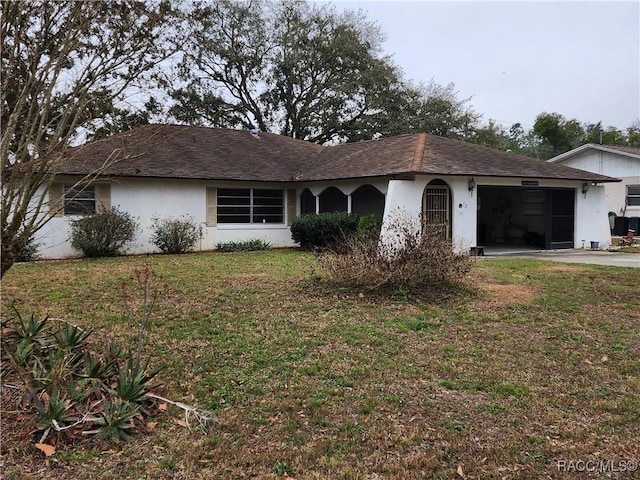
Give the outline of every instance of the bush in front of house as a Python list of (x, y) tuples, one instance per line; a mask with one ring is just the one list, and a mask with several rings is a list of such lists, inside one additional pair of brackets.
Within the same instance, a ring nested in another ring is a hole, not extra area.
[(359, 290), (378, 291), (403, 291), (421, 294), (432, 292), (453, 285), (462, 283), (471, 266), (471, 258), (467, 255), (460, 255), (456, 253), (450, 241), (444, 238), (441, 229), (426, 226), (421, 230), (419, 221), (411, 221), (407, 216), (398, 216), (387, 228), (382, 239), (375, 229), (347, 238), (339, 249), (323, 251), (319, 257), (319, 263), (326, 279), (331, 283)]
[(251, 239), (253, 240), (241, 241), (236, 241), (222, 242), (217, 244), (216, 249), (221, 252), (228, 252), (251, 251), (263, 251), (270, 250), (272, 247), (270, 243), (264, 240), (260, 239)]
[(110, 257), (120, 255), (125, 248), (134, 241), (138, 228), (138, 224), (130, 214), (113, 207), (109, 210), (105, 210), (71, 221), (71, 246), (82, 252), (85, 257)]
[(23, 247), (18, 254), (16, 258), (16, 262), (31, 262), (37, 260), (39, 257), (38, 251), (40, 246), (40, 244), (34, 241), (33, 237), (28, 239), (27, 243)]
[(333, 213), (307, 214), (300, 216), (293, 220), (290, 228), (293, 240), (305, 249), (314, 250), (324, 250), (338, 247), (344, 240), (357, 232), (358, 226), (358, 215), (342, 212), (335, 212)]
[(379, 235), (381, 231), (382, 225), (383, 220), (381, 216), (376, 214), (367, 214), (359, 217), (358, 221), (357, 232), (359, 236), (366, 235)]
[(167, 218), (161, 219), (153, 217), (152, 228), (153, 232), (151, 236), (150, 241), (164, 253), (175, 254), (180, 254), (192, 251), (202, 236), (200, 229), (193, 218), (189, 216), (184, 216), (180, 218)]

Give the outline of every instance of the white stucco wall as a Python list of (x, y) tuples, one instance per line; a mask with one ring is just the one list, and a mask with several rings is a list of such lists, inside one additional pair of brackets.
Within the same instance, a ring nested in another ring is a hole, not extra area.
[[(149, 240), (152, 233), (151, 227), (154, 217), (162, 218), (189, 215), (202, 227), (203, 236), (195, 250), (214, 250), (218, 243), (254, 239), (261, 239), (276, 247), (294, 246), (287, 224), (269, 225), (244, 225), (220, 224), (214, 227), (206, 227), (206, 187), (240, 186), (238, 184), (191, 181), (178, 181), (155, 179), (121, 179), (111, 183), (111, 205), (129, 213), (136, 219), (140, 227), (135, 243), (126, 253), (135, 254), (160, 252)], [(69, 242), (71, 220), (78, 217), (54, 217), (37, 235), (35, 241), (40, 244), (39, 253), (42, 258), (61, 258), (77, 256), (81, 253), (72, 248)], [(243, 183), (239, 188), (286, 188), (281, 185)]]
[(606, 187), (603, 185), (591, 185), (588, 191), (583, 194), (580, 188), (576, 193), (575, 226), (575, 248), (582, 248), (584, 241), (584, 245), (587, 249), (593, 241), (599, 242), (599, 248), (604, 249), (609, 248), (611, 241), (611, 237), (608, 216), (608, 210), (606, 204)]
[(374, 178), (368, 179), (365, 178), (361, 179), (350, 179), (315, 182), (310, 182), (306, 183), (302, 186), (298, 187), (298, 197), (304, 189), (308, 188), (314, 196), (318, 196), (325, 190), (330, 187), (336, 187), (343, 193), (346, 195), (350, 195), (361, 186), (367, 185), (371, 185), (377, 188), (381, 193), (386, 194), (388, 186), (388, 180), (381, 178)]
[[(441, 177), (419, 176), (414, 180), (390, 180), (388, 188), (384, 226), (388, 227), (393, 221), (394, 216), (405, 213), (418, 218), (420, 214), (424, 189), (431, 180), (438, 178), (445, 181), (450, 186), (452, 197), (452, 239), (455, 249), (459, 252), (468, 252), (470, 247), (477, 246), (477, 211), (478, 205), (477, 196), (478, 186), (507, 187), (522, 187), (523, 178), (479, 177), (474, 178), (477, 185), (475, 191), (469, 191), (469, 177)], [(571, 188), (575, 190), (574, 248), (581, 248), (583, 239), (588, 247), (591, 241), (598, 241), (601, 249), (610, 246), (610, 234), (605, 197), (605, 187), (601, 185), (591, 185), (587, 193), (582, 194), (582, 182), (547, 179), (540, 179), (536, 188)], [(385, 235), (389, 238), (387, 233), (383, 232), (383, 240)]]
[[(221, 224), (210, 227), (206, 225), (206, 187), (271, 188), (297, 188), (298, 197), (305, 188), (310, 188), (316, 196), (329, 186), (336, 186), (346, 194), (350, 194), (361, 185), (372, 184), (386, 195), (384, 218), (385, 227), (391, 224), (396, 215), (408, 215), (418, 219), (421, 213), (424, 189), (431, 180), (438, 179), (445, 181), (451, 190), (451, 202), (452, 240), (457, 252), (468, 252), (470, 247), (477, 245), (478, 187), (482, 185), (499, 186), (522, 186), (522, 178), (475, 177), (477, 187), (469, 192), (469, 178), (464, 176), (456, 177), (442, 177), (419, 175), (413, 180), (361, 179), (357, 180), (290, 185), (276, 184), (161, 180), (157, 179), (122, 179), (111, 184), (111, 205), (129, 213), (137, 219), (141, 228), (134, 246), (126, 253), (153, 253), (159, 250), (149, 242), (153, 217), (178, 217), (188, 214), (202, 227), (203, 237), (195, 250), (213, 250), (221, 242), (263, 239), (275, 247), (295, 246), (287, 224), (269, 225), (249, 225)], [(581, 193), (582, 182), (556, 180), (539, 180), (539, 188), (563, 187), (576, 189), (575, 202), (575, 248), (580, 248), (583, 242), (599, 241), (602, 249), (609, 245), (609, 226), (605, 199), (606, 191), (604, 186), (591, 186), (586, 195)], [(40, 254), (42, 258), (61, 258), (78, 256), (79, 252), (72, 250), (69, 241), (69, 221), (75, 217), (54, 217), (37, 235), (35, 241), (40, 244)]]
[(623, 214), (628, 217), (635, 216), (640, 216), (640, 206), (627, 206), (625, 212), (625, 201), (627, 189), (627, 185), (640, 185), (640, 159), (627, 156), (593, 149), (589, 149), (557, 162), (567, 166), (616, 178), (620, 178), (623, 182), (604, 184), (607, 212), (612, 211), (619, 215)]
[(470, 247), (476, 245), (477, 216), (476, 212), (477, 206), (476, 191), (470, 192), (468, 188), (468, 178), (462, 177), (417, 176), (415, 180), (390, 180), (389, 183), (385, 208), (383, 227), (383, 239), (389, 235), (388, 230), (398, 216), (408, 216), (418, 220), (422, 210), (422, 202), (424, 191), (429, 182), (436, 179), (444, 180), (451, 190), (451, 202), (452, 242), (457, 252), (468, 252)]

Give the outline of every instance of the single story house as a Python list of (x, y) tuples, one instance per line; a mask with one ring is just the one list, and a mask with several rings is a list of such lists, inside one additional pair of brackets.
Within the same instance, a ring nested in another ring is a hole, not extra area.
[(605, 194), (607, 210), (619, 216), (634, 217), (640, 217), (640, 147), (633, 147), (591, 144), (586, 144), (548, 160), (549, 162), (563, 165), (603, 175), (620, 178), (621, 183), (606, 183), (605, 188)]
[[(131, 253), (145, 253), (158, 251), (150, 242), (152, 218), (191, 216), (202, 228), (203, 235), (198, 250), (214, 249), (218, 243), (261, 238), (275, 246), (293, 246), (289, 226), (297, 215), (315, 212), (347, 211), (360, 214), (375, 213), (383, 216), (386, 224), (401, 212), (440, 226), (460, 252), (479, 245), (532, 245), (540, 249), (578, 248), (593, 240), (605, 248), (610, 242), (604, 185), (619, 180), (599, 174), (427, 134), (413, 134), (332, 146), (323, 146), (270, 133), (177, 125), (148, 125), (75, 148), (54, 179), (49, 192), (50, 220), (37, 236), (42, 258), (61, 258), (79, 254), (69, 245), (70, 220), (99, 208), (117, 207), (137, 218), (142, 230)], [(93, 183), (79, 195), (70, 187), (81, 177), (97, 170)]]

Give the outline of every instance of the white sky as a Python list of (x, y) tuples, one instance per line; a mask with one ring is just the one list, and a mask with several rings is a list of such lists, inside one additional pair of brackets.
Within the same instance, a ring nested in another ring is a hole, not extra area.
[(367, 18), (378, 23), (387, 36), (384, 49), (401, 68), (407, 79), (426, 83), (432, 79), (441, 86), (454, 82), (459, 99), (471, 97), (470, 106), (483, 116), (482, 121), (495, 120), (506, 128), (517, 122), (530, 129), (540, 112), (558, 112), (567, 118), (592, 123), (601, 121), (605, 127), (611, 125), (624, 130), (640, 117), (640, 1), (604, 2), (550, 1), (472, 1), (338, 1), (333, 2), (338, 8), (361, 9), (367, 13)]

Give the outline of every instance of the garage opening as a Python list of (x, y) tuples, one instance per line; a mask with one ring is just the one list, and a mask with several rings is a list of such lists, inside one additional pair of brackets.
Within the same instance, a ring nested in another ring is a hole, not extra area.
[(539, 188), (478, 186), (478, 226), (477, 237), (478, 245), (527, 248), (532, 249), (551, 249), (574, 248), (575, 216), (575, 189), (563, 188)]

